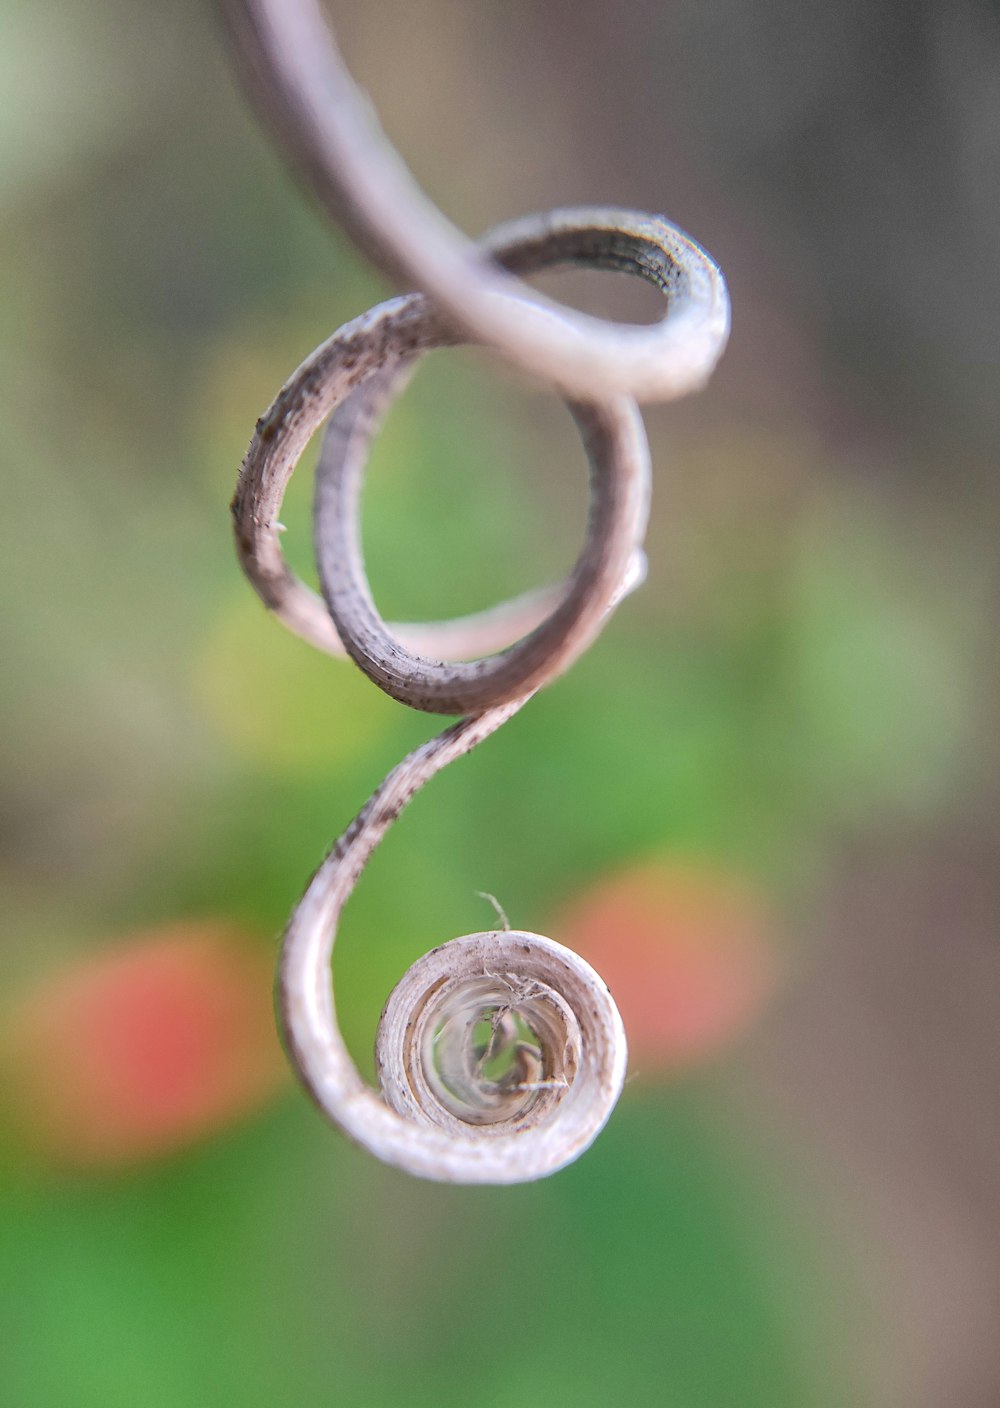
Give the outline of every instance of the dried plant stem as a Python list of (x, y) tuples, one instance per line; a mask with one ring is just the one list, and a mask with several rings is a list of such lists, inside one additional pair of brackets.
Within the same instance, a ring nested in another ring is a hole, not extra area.
[(640, 400), (666, 400), (702, 387), (714, 367), (729, 332), (729, 306), (724, 283), (711, 259), (676, 228), (670, 234), (675, 263), (687, 272), (688, 296), (655, 328), (606, 323), (544, 299), (496, 267), (487, 250), (464, 238), (424, 196), (382, 133), (369, 103), (351, 79), (315, 0), (221, 0), (248, 91), (317, 198), (398, 285), (422, 288), (461, 334), (494, 347), (522, 369), (576, 398), (630, 395)]
[[(469, 935), (436, 948), (408, 970), (386, 1005), (375, 1050), (381, 1090), (369, 1089), (348, 1054), (337, 1021), (330, 967), (339, 914), (375, 847), (418, 788), (490, 735), (591, 645), (613, 607), (644, 577), (643, 537), (649, 505), (649, 456), (636, 398), (668, 399), (700, 386), (724, 348), (729, 302), (721, 275), (710, 257), (662, 217), (601, 208), (556, 211), (512, 222), (471, 245), (426, 201), (382, 136), (335, 50), (314, 0), (224, 0), (248, 87), (323, 204), (345, 222), (384, 270), (424, 290), (384, 303), (340, 329), (295, 371), (257, 426), (243, 465), (233, 507), (239, 559), (259, 595), (284, 623), (320, 649), (349, 656), (385, 693), (417, 710), (465, 715), (394, 768), (320, 866), (289, 923), (278, 971), (281, 1017), (291, 1061), (318, 1106), (350, 1137), (384, 1160), (417, 1175), (446, 1181), (508, 1183), (541, 1177), (577, 1157), (605, 1123), (625, 1080), (626, 1046), (621, 1021), (604, 983), (580, 957), (541, 935), (511, 930)], [(565, 583), (471, 617), (416, 626), (386, 626), (371, 599), (361, 549), (359, 497), (369, 445), (383, 413), (426, 351), (470, 340), (486, 344), (567, 398), (590, 461), (590, 510), (582, 552)], [(652, 328), (623, 327), (580, 315), (536, 295), (515, 277), (566, 264), (628, 272), (651, 281), (667, 298), (667, 315)], [(312, 436), (329, 419), (317, 477), (314, 522), (322, 600), (292, 574), (281, 551), (279, 512), (288, 481)]]
[[(514, 1126), (470, 1126), (464, 1135), (442, 1123), (441, 1113), (416, 1099), (418, 1069), (399, 1067), (390, 1054), (401, 1046), (401, 1020), (381, 1032), (377, 1053), (384, 1089), (391, 1084), (396, 1094), (395, 1107), (366, 1085), (349, 1055), (338, 1026), (330, 974), (330, 961), (340, 912), (372, 852), (411, 797), (446, 764), (464, 755), (516, 713), (527, 700), (521, 699), (456, 723), (405, 758), (388, 776), (322, 863), (291, 919), (283, 944), (279, 985), (281, 1016), (289, 1052), (300, 1077), (319, 1107), (353, 1140), (383, 1160), (419, 1176), (450, 1182), (509, 1183), (539, 1178), (570, 1162), (594, 1139), (612, 1110), (624, 1080), (627, 1047), (620, 1019), (604, 984), (582, 959), (548, 939), (516, 931), (475, 935), (443, 946), (423, 961), (420, 989), (404, 1007), (407, 1014), (446, 978), (509, 974), (516, 983), (528, 974), (547, 982), (576, 1014), (581, 1029), (579, 1069), (564, 1097), (538, 1107)], [(467, 974), (455, 971), (456, 946), (472, 959)]]

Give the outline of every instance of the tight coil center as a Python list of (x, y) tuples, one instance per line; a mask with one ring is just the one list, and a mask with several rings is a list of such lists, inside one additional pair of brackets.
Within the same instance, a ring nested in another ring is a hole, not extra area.
[(563, 1001), (550, 987), (534, 982), (523, 984), (486, 977), (461, 989), (449, 991), (428, 1004), (427, 1020), (422, 1024), (421, 1065), (428, 1088), (446, 1110), (467, 1124), (484, 1125), (515, 1121), (531, 1113), (545, 1093), (554, 1101), (571, 1085), (576, 1072), (573, 1035), (578, 1040), (577, 1024)]

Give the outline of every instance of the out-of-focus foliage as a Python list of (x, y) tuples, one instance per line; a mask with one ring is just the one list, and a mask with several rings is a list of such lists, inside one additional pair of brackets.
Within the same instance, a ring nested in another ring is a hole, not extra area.
[(19, 1137), (45, 1159), (67, 1167), (109, 1169), (149, 1160), (190, 1144), (264, 1104), (280, 1084), (283, 1070), (267, 1003), (267, 965), (262, 953), (220, 925), (169, 926), (69, 967), (7, 1014), (4, 1045), (0, 1057), (4, 1090)]
[[(572, 672), (418, 799), (387, 840), (347, 910), (335, 968), (348, 1041), (365, 1070), (380, 1006), (405, 966), (432, 944), (493, 922), (479, 891), (497, 893), (514, 923), (576, 943), (606, 972), (632, 1022), (636, 1073), (608, 1130), (580, 1164), (541, 1185), (510, 1190), (451, 1190), (407, 1181), (347, 1147), (277, 1075), (263, 956), (324, 849), (389, 767), (434, 725), (387, 701), (348, 665), (319, 656), (267, 618), (234, 564), (226, 506), (254, 419), (313, 345), (384, 292), (361, 260), (308, 209), (237, 96), (211, 16), (198, 7), (0, 0), (0, 405), (3, 415), (0, 881), (6, 894), (0, 1017), (4, 1088), (0, 1191), (0, 1402), (21, 1408), (210, 1405), (676, 1404), (678, 1408), (815, 1408), (902, 1401), (894, 1352), (877, 1348), (882, 1270), (846, 1188), (824, 1201), (815, 1190), (821, 1155), (782, 1123), (782, 1089), (755, 1076), (754, 1052), (811, 972), (826, 900), (850, 855), (963, 824), (995, 787), (996, 717), (988, 689), (994, 488), (977, 448), (989, 417), (978, 364), (964, 399), (950, 374), (932, 439), (911, 408), (940, 374), (942, 350), (909, 319), (903, 357), (888, 358), (899, 270), (865, 323), (848, 279), (835, 306), (815, 251), (824, 210), (796, 174), (810, 166), (807, 78), (846, 52), (858, 5), (825, 5), (823, 32), (739, 20), (748, 71), (805, 70), (746, 126), (723, 83), (739, 7), (636, 4), (559, 6), (339, 5), (348, 50), (424, 180), (471, 227), (533, 205), (598, 199), (665, 209), (702, 238), (732, 276), (735, 339), (715, 385), (700, 403), (651, 413), (656, 482), (649, 580)], [(583, 529), (585, 476), (568, 417), (482, 356), (457, 350), (434, 358), (390, 418), (373, 460), (364, 524), (374, 588), (389, 619), (473, 610), (567, 569)], [(834, 84), (813, 94), (817, 124), (841, 159), (823, 178), (856, 202), (840, 219), (865, 224), (855, 175), (867, 129), (839, 129), (848, 101)], [(290, 559), (309, 576), (309, 487), (302, 475), (284, 512)], [(934, 53), (932, 42), (884, 76), (885, 102), (914, 103)], [(633, 296), (611, 279), (572, 288), (606, 310)], [(682, 41), (704, 87), (666, 84)], [(977, 87), (984, 116), (961, 109), (976, 143), (987, 142), (989, 94)]]

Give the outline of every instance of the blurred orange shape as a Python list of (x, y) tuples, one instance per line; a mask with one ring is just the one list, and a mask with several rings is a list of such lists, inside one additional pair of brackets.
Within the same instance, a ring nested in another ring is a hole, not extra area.
[(284, 1079), (285, 1066), (272, 1022), (272, 963), (253, 941), (223, 923), (176, 924), (133, 936), (121, 946), (86, 959), (54, 975), (6, 1015), (0, 1049), (5, 1103), (11, 1104), (16, 1122), (33, 1147), (60, 1163), (80, 1167), (111, 1167), (146, 1160), (181, 1148), (260, 1107)]
[(673, 1074), (710, 1058), (744, 1033), (757, 1017), (773, 991), (777, 975), (777, 956), (765, 905), (749, 885), (720, 870), (666, 862), (629, 868), (585, 890), (558, 916), (549, 932), (587, 958), (608, 984), (623, 1016), (633, 1066)]

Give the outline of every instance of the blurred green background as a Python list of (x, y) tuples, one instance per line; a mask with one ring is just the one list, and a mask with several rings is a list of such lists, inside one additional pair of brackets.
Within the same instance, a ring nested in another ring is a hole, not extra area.
[[(391, 765), (433, 728), (269, 620), (235, 565), (227, 506), (254, 420), (314, 344), (388, 292), (301, 195), (238, 93), (210, 5), (3, 0), (0, 7), (0, 388), (3, 521), (0, 1088), (0, 1406), (216, 1405), (606, 1405), (991, 1408), (1000, 1400), (1000, 1117), (996, 648), (1000, 131), (1000, 20), (986, 0), (900, 7), (889, 0), (562, 0), (331, 5), (348, 58), (425, 187), (466, 230), (552, 204), (614, 203), (665, 212), (707, 245), (727, 272), (735, 311), (732, 346), (704, 396), (648, 415), (656, 478), (648, 579), (583, 660), (479, 751), (434, 782), (393, 830), (347, 910), (335, 963), (342, 1022), (365, 1071), (381, 1004), (406, 966), (431, 945), (492, 923), (480, 890), (497, 894), (515, 924), (578, 945), (608, 977), (630, 1029), (633, 1075), (610, 1126), (579, 1164), (541, 1184), (501, 1191), (426, 1186), (377, 1165), (328, 1129), (286, 1076), (270, 1020), (270, 963), (283, 922), (324, 850)], [(584, 526), (584, 462), (566, 411), (482, 353), (452, 351), (431, 357), (378, 440), (364, 512), (375, 595), (389, 620), (457, 614), (558, 576), (572, 561)], [(656, 301), (619, 278), (573, 275), (543, 285), (596, 311), (652, 317)], [(308, 470), (284, 513), (290, 559), (311, 578)]]

